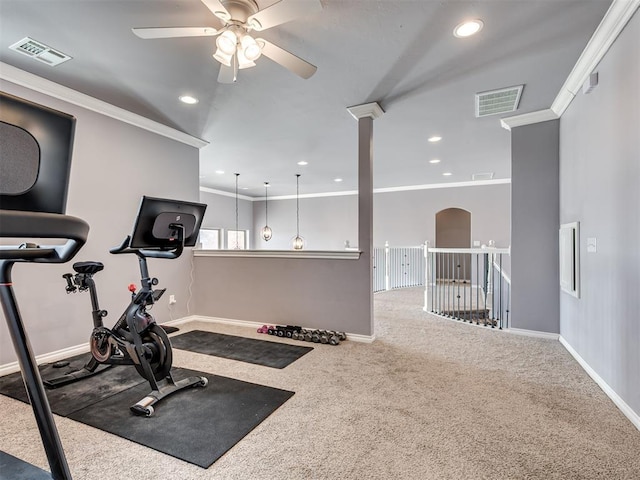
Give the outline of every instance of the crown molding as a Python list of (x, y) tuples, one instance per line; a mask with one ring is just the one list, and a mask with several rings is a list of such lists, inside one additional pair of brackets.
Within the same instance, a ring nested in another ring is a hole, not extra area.
[(424, 190), (451, 188), (471, 187), (480, 186), (485, 186), (501, 184), (511, 184), (511, 178), (505, 178), (503, 179), (481, 180), (470, 181), (454, 182), (435, 184), (412, 185), (396, 187), (378, 188), (373, 190), (374, 194), (379, 193), (388, 193), (409, 191)]
[(376, 101), (371, 103), (364, 104), (348, 107), (346, 108), (352, 116), (357, 120), (363, 118), (370, 117), (374, 119), (374, 120), (380, 117), (385, 113), (384, 111)]
[(543, 122), (560, 118), (580, 90), (582, 86), (601, 60), (640, 5), (640, 0), (614, 0), (610, 6), (573, 68), (549, 109), (518, 115), (501, 119), (501, 126), (507, 130), (520, 126)]
[[(223, 191), (207, 187), (200, 186), (199, 189), (202, 192), (210, 193), (223, 196), (229, 197), (236, 198), (236, 194), (232, 192)], [(253, 201), (257, 200), (254, 197), (238, 194), (237, 197), (243, 200)], [(271, 199), (271, 197), (268, 198)]]
[(588, 77), (596, 67), (640, 5), (640, 0), (614, 0), (573, 68), (552, 105), (551, 109), (557, 116), (561, 117)]
[(77, 91), (48, 80), (0, 61), (0, 79), (13, 83), (58, 99), (115, 119), (199, 149), (206, 146), (208, 142), (157, 122)]
[(511, 129), (515, 127), (548, 121), (558, 119), (559, 117), (555, 112), (550, 109), (546, 109), (513, 116), (500, 119), (502, 128), (510, 131)]
[[(511, 178), (503, 179), (481, 180), (475, 181), (453, 182), (438, 184), (429, 184), (379, 188), (373, 190), (373, 194), (435, 189), (452, 188), (486, 186), (504, 184), (511, 184)], [(330, 192), (324, 192), (300, 195), (298, 198), (315, 198), (345, 196), (358, 196), (358, 190), (350, 190), (352, 191)], [(206, 187), (200, 187), (200, 191), (212, 193), (236, 198), (234, 193), (216, 190)], [(297, 195), (283, 195), (281, 196), (269, 196), (267, 200), (295, 200)], [(239, 196), (239, 198), (252, 201), (265, 201), (265, 196), (257, 197)]]

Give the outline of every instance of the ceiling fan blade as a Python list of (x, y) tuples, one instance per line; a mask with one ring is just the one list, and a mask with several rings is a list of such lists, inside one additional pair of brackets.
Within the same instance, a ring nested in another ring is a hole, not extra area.
[(291, 53), (263, 39), (259, 38), (255, 39), (262, 48), (262, 54), (304, 79), (310, 78), (316, 71), (317, 67), (311, 64)]
[(204, 4), (215, 16), (219, 18), (225, 22), (231, 18), (229, 13), (223, 5), (220, 0), (201, 0)]
[(251, 26), (254, 30), (261, 31), (290, 21), (302, 16), (318, 12), (322, 10), (322, 6), (319, 0), (280, 0), (280, 1), (250, 16), (247, 20), (247, 24)]
[(139, 37), (143, 39), (152, 39), (169, 38), (186, 37), (209, 36), (213, 36), (219, 33), (215, 28), (211, 27), (152, 27), (150, 28), (132, 28), (132, 32)]

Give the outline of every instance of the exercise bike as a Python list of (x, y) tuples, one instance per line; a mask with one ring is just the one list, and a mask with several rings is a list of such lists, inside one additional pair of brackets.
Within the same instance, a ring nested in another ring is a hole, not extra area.
[[(194, 243), (198, 231), (195, 227), (200, 224), (204, 210), (204, 205), (144, 197), (133, 234), (125, 238), (121, 245), (110, 250), (110, 254), (135, 254), (138, 258), (141, 276), (141, 289), (136, 293), (135, 285), (130, 286), (132, 301), (111, 329), (104, 326), (103, 320), (108, 311), (100, 309), (96, 287), (93, 277), (105, 267), (101, 262), (88, 261), (73, 263), (75, 274), (69, 273), (63, 275), (67, 282), (66, 291), (70, 293), (89, 291), (92, 308), (93, 329), (89, 342), (91, 358), (82, 369), (69, 372), (56, 378), (44, 379), (43, 384), (49, 388), (56, 388), (97, 374), (115, 365), (133, 365), (140, 376), (149, 381), (152, 391), (129, 409), (138, 416), (151, 416), (154, 412), (153, 405), (173, 393), (189, 387), (204, 387), (209, 383), (206, 377), (193, 376), (176, 382), (171, 374), (172, 358), (171, 343), (164, 329), (156, 323), (154, 317), (146, 310), (159, 300), (167, 289), (153, 289), (158, 283), (158, 279), (149, 277), (147, 258), (176, 259), (182, 254), (186, 237)], [(198, 221), (193, 213), (185, 213), (185, 205), (189, 207), (198, 206)], [(168, 206), (174, 211), (157, 213)], [(146, 248), (136, 248), (139, 243)]]

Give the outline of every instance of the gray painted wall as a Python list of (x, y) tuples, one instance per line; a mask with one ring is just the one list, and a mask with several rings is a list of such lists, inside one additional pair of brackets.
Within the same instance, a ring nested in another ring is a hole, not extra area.
[[(435, 245), (435, 216), (438, 211), (451, 207), (461, 208), (472, 212), (472, 238), (485, 244), (494, 239), (498, 247), (510, 246), (510, 220), (511, 186), (507, 183), (466, 187), (444, 188), (374, 194), (374, 246), (383, 246), (386, 240), (396, 246), (409, 246), (421, 244), (428, 240)], [(351, 246), (357, 246), (357, 195), (300, 199), (301, 234), (306, 240), (308, 249), (331, 250), (343, 250), (345, 240), (349, 240)], [(264, 201), (254, 202), (253, 212), (256, 241), (253, 246), (258, 249), (291, 249), (291, 240), (295, 234), (295, 200), (269, 200), (269, 223), (275, 233), (271, 241), (265, 242), (259, 238), (259, 231), (264, 224)]]
[[(560, 334), (603, 380), (640, 416), (640, 382), (637, 375), (640, 370), (640, 247), (640, 132), (640, 13), (636, 13), (596, 69), (599, 74), (599, 85), (588, 95), (578, 94), (562, 118), (560, 124), (560, 219), (562, 223), (580, 221), (580, 269), (581, 295), (579, 299), (560, 293)], [(588, 237), (597, 239), (597, 252), (587, 253), (586, 246)]]
[(559, 334), (559, 268), (558, 264), (559, 252), (558, 240), (559, 222), (559, 119), (546, 122), (512, 128), (511, 257), (511, 327)]
[[(34, 91), (0, 80), (0, 90), (72, 114), (77, 118), (67, 213), (85, 219), (91, 228), (87, 243), (73, 261), (94, 260), (105, 263), (105, 270), (95, 276), (102, 306), (110, 312), (104, 322), (111, 327), (129, 301), (127, 286), (131, 283), (139, 284), (138, 262), (135, 256), (108, 254), (109, 248), (118, 245), (131, 231), (141, 196), (146, 195), (198, 201), (198, 169), (199, 153), (197, 149)], [(66, 295), (62, 274), (71, 271), (71, 263), (61, 265), (18, 264), (13, 268), (14, 288), (35, 355), (87, 343), (92, 327), (89, 294)], [(161, 286), (169, 290), (152, 311), (158, 322), (186, 316), (190, 270), (190, 248), (182, 257), (176, 260), (150, 259), (149, 264), (150, 274), (159, 278)], [(0, 365), (16, 360), (4, 317), (0, 321)], [(178, 303), (169, 309), (168, 294), (176, 295)]]
[(371, 286), (364, 280), (359, 265), (364, 260), (341, 260), (273, 258), (194, 257), (194, 285), (195, 313), (202, 315), (263, 323), (300, 325), (306, 327), (340, 330), (363, 335), (371, 335), (368, 299), (371, 294)]

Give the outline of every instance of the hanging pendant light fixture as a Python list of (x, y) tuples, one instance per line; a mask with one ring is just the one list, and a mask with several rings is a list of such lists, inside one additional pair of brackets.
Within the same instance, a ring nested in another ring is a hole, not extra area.
[(262, 237), (265, 241), (269, 241), (272, 237), (272, 229), (268, 225), (268, 189), (269, 183), (264, 181), (265, 189), (265, 225), (262, 229), (261, 232)]
[(236, 178), (235, 185), (235, 237), (236, 235), (235, 249), (239, 249), (239, 225), (238, 218), (239, 220), (238, 197), (238, 181), (239, 173), (235, 173)]
[(297, 228), (296, 232), (297, 232), (296, 236), (293, 240), (293, 250), (302, 250), (304, 247), (304, 239), (300, 236), (299, 231), (299, 180), (300, 174), (296, 174), (296, 216)]

